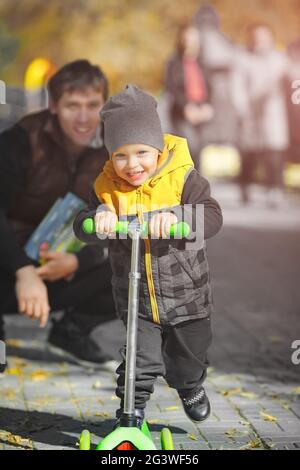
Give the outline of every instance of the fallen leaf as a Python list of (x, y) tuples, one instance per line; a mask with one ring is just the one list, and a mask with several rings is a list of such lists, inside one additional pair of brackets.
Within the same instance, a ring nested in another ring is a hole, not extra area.
[(45, 395), (47, 396), (42, 396), (34, 398), (35, 399), (30, 400), (30, 404), (34, 407), (44, 407), (50, 404), (56, 403), (57, 402), (57, 398), (52, 397)]
[(239, 423), (245, 426), (251, 426), (251, 425), (248, 421), (244, 420), (240, 420)]
[(234, 438), (236, 436), (236, 432), (237, 432), (235, 428), (232, 428), (228, 429), (226, 432), (225, 430), (225, 435), (226, 435), (231, 438)]
[(262, 418), (266, 421), (268, 421), (276, 423), (278, 420), (277, 418), (273, 416), (261, 411), (260, 414)]
[(6, 400), (15, 400), (16, 398), (16, 391), (12, 388), (7, 388), (2, 391), (2, 393), (3, 395)]
[(111, 414), (107, 412), (96, 412), (94, 415), (98, 417), (110, 418), (111, 416)]
[(238, 388), (228, 389), (219, 390), (219, 394), (220, 393), (224, 396), (228, 397), (239, 394), (243, 391), (242, 390), (239, 386)]
[(238, 394), (243, 397), (251, 400), (259, 398), (258, 397), (258, 395), (254, 393), (250, 392), (242, 392)]
[(179, 409), (179, 407), (177, 406), (168, 406), (170, 407), (166, 407), (165, 410), (166, 411), (174, 411)]
[(11, 338), (6, 340), (5, 341), (6, 345), (12, 347), (18, 348), (22, 348), (24, 345), (24, 341), (17, 339)]
[(29, 374), (30, 379), (34, 381), (40, 381), (48, 379), (52, 374), (49, 372), (42, 370), (38, 370)]
[(12, 432), (7, 432), (3, 431), (5, 432), (0, 432), (0, 438), (4, 441), (8, 443), (15, 444), (31, 449), (33, 449), (33, 445), (31, 440), (24, 438), (21, 437), (21, 436), (10, 433)]
[(23, 371), (20, 367), (17, 367), (13, 368), (7, 368), (5, 372), (6, 375), (14, 375), (18, 377), (22, 377), (23, 375)]
[(261, 443), (260, 439), (251, 439), (246, 445), (239, 448), (240, 450), (253, 449), (257, 448), (262, 447), (262, 443)]
[(295, 394), (300, 394), (300, 387), (294, 387), (296, 388), (292, 389), (292, 393)]
[(197, 437), (193, 434), (189, 434), (188, 437), (191, 441), (192, 440), (196, 441), (197, 439)]

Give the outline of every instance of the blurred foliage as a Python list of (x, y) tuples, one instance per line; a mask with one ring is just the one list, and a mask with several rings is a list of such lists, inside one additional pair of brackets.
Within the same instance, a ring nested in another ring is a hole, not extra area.
[[(246, 28), (251, 22), (261, 20), (268, 22), (274, 30), (278, 44), (282, 46), (299, 35), (300, 27), (300, 0), (216, 0), (208, 1), (194, 0), (52, 0), (25, 0), (0, 0), (0, 16), (10, 34), (20, 45), (16, 58), (6, 39), (8, 32), (2, 38), (0, 26), (0, 49), (1, 53), (0, 72), (1, 78), (18, 85), (22, 84), (26, 67), (33, 58), (44, 55), (59, 66), (71, 60), (84, 57), (102, 66), (110, 79), (112, 93), (128, 82), (134, 82), (147, 89), (156, 92), (160, 90), (166, 60), (174, 48), (177, 28), (181, 20), (192, 18), (203, 3), (209, 3), (216, 8), (220, 16), (222, 32), (235, 41), (243, 42)], [(3, 55), (5, 61), (10, 60), (10, 64), (4, 69)], [(2, 50), (11, 52), (5, 55)]]

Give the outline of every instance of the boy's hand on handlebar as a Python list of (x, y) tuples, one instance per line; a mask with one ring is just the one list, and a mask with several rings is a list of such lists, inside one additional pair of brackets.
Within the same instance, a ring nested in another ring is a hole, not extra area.
[(108, 211), (100, 211), (102, 212), (97, 212), (97, 213), (94, 218), (96, 233), (109, 234), (114, 233), (118, 220), (118, 218), (116, 214), (112, 212)]
[(163, 213), (159, 213), (154, 215), (151, 219), (149, 223), (149, 231), (150, 235), (156, 238), (166, 238), (166, 239), (170, 238), (170, 231), (171, 225), (175, 224), (179, 221), (175, 214), (167, 212)]

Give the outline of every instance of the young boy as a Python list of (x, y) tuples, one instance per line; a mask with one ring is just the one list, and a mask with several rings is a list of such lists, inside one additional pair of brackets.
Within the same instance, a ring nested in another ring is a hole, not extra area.
[[(116, 222), (120, 219), (149, 220), (149, 238), (143, 239), (140, 267), (139, 313), (136, 382), (135, 413), (140, 426), (144, 417), (144, 409), (153, 389), (156, 377), (163, 374), (169, 386), (177, 390), (188, 417), (195, 421), (202, 421), (210, 415), (210, 404), (202, 385), (206, 377), (207, 361), (207, 350), (211, 342), (210, 314), (212, 310), (212, 297), (209, 280), (209, 271), (203, 243), (200, 248), (191, 244), (187, 250), (186, 239), (170, 239), (169, 234), (170, 226), (181, 219), (179, 209), (188, 204), (193, 216), (197, 205), (204, 207), (204, 227), (198, 227), (197, 231), (203, 230), (205, 239), (217, 234), (222, 224), (222, 215), (218, 203), (211, 197), (209, 184), (193, 167), (186, 140), (172, 135), (163, 136), (154, 98), (130, 84), (124, 91), (114, 96), (105, 104), (100, 113), (104, 124), (104, 140), (110, 159), (96, 180), (91, 195), (89, 207), (77, 215), (74, 225), (75, 232), (80, 239), (89, 242), (99, 242), (97, 235), (85, 235), (82, 229), (82, 222), (87, 217), (94, 217), (97, 234), (113, 235)], [(112, 283), (117, 312), (126, 324), (128, 301), (128, 274), (130, 270), (131, 240), (113, 238), (110, 242), (109, 255), (113, 273)], [(125, 359), (117, 370), (118, 377), (116, 393), (121, 400), (121, 406), (117, 413), (117, 419), (122, 413), (124, 394)]]

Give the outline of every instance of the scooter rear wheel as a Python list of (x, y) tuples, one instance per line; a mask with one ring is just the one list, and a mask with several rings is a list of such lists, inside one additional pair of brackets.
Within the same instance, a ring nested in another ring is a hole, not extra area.
[(80, 450), (90, 450), (90, 443), (91, 445), (90, 438), (90, 432), (87, 430), (83, 430), (80, 436), (79, 447)]
[(163, 428), (161, 432), (161, 449), (164, 450), (174, 450), (173, 438), (172, 437), (171, 431), (167, 428)]

